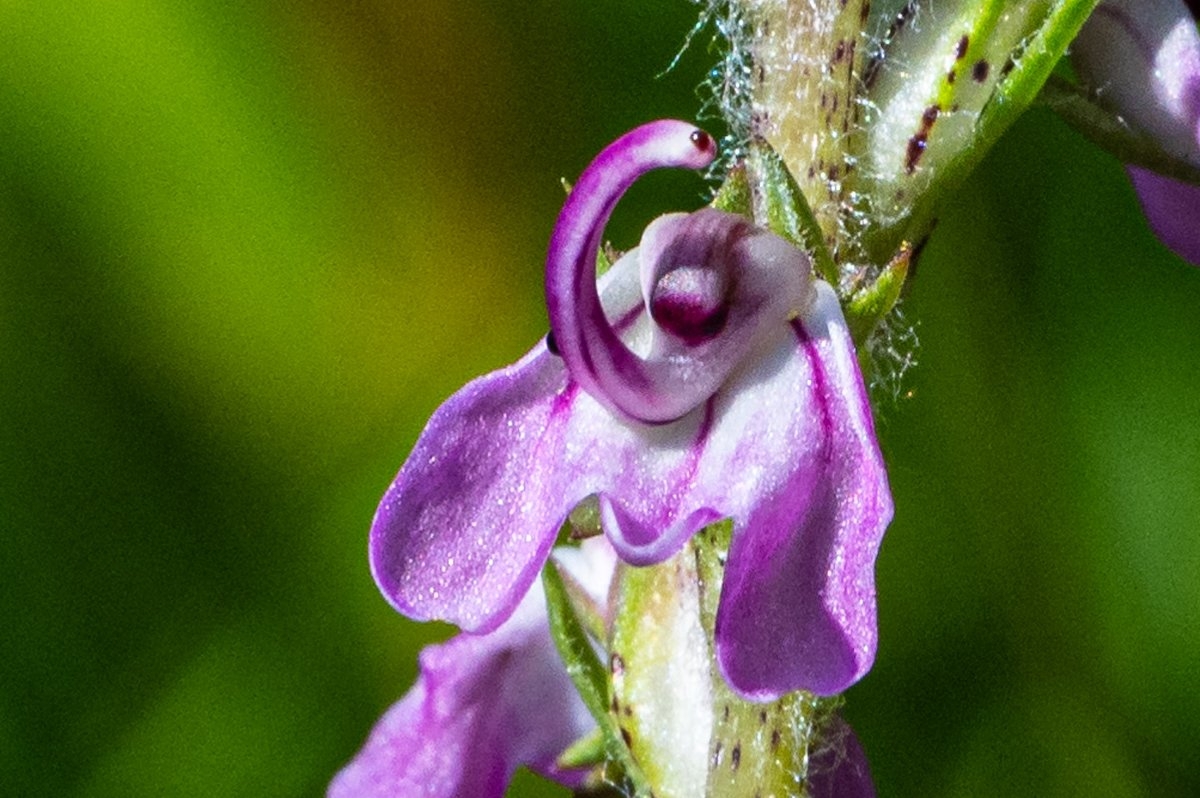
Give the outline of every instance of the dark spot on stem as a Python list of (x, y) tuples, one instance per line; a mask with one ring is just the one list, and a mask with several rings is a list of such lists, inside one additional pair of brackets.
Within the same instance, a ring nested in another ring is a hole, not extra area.
[(623, 727), (619, 727), (622, 739), (627, 747), (630, 748), (632, 747), (632, 737), (630, 733), (627, 729)]
[(969, 36), (964, 34), (957, 43), (955, 54), (956, 60), (961, 60), (965, 55), (969, 46)]
[(767, 722), (767, 712), (764, 710), (760, 710), (759, 719), (760, 725), (765, 725)]
[(906, 155), (905, 170), (908, 175), (913, 173), (927, 145), (927, 135), (923, 134), (919, 134), (914, 136), (910, 139), (906, 148)]
[(990, 70), (990, 65), (988, 61), (984, 59), (980, 59), (973, 64), (972, 69), (972, 77), (975, 82), (982, 83), (987, 80)]
[(933, 126), (937, 119), (940, 112), (939, 108), (936, 104), (927, 107), (922, 115), (918, 131), (910, 138), (906, 149), (905, 170), (907, 174), (912, 174), (919, 162), (927, 146), (929, 136)]
[(956, 76), (956, 70), (952, 69), (947, 72), (946, 79), (947, 83), (952, 84), (955, 82)]
[(715, 746), (713, 751), (710, 769), (715, 770), (720, 764), (722, 760), (723, 745), (719, 740)]
[(779, 729), (773, 729), (772, 732), (770, 745), (772, 751), (777, 750), (779, 746), (781, 741), (781, 737)]
[(737, 742), (731, 752), (731, 768), (735, 771), (739, 768), (740, 764), (741, 753), (740, 742)]

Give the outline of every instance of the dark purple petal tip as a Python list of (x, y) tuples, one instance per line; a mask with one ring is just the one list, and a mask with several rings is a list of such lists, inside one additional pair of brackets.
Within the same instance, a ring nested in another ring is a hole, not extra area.
[(808, 768), (808, 785), (811, 798), (875, 798), (876, 793), (865, 752), (850, 726), (836, 714), (822, 729), (819, 743), (810, 756)]
[[(1107, 0), (1096, 9), (1072, 45), (1072, 60), (1082, 79), (1094, 89), (1097, 100), (1135, 130), (1149, 137), (1167, 154), (1195, 168), (1200, 168), (1200, 35), (1192, 7), (1178, 0)], [(1200, 188), (1138, 167), (1129, 167), (1130, 176), (1142, 202), (1149, 224), (1165, 245), (1193, 264), (1200, 265)]]
[(1128, 172), (1141, 201), (1148, 223), (1161, 242), (1184, 259), (1200, 267), (1200, 186), (1187, 183), (1136, 167), (1129, 167)]

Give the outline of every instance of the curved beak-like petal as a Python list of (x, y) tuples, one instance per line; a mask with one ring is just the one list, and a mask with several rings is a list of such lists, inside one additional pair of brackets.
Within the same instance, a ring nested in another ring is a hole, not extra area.
[(766, 700), (800, 688), (819, 694), (837, 694), (864, 675), (873, 662), (877, 644), (874, 562), (893, 509), (883, 460), (876, 443), (870, 409), (849, 333), (832, 289), (820, 282), (813, 309), (793, 323), (792, 336), (722, 393), (721, 419), (712, 437), (724, 455), (709, 465), (715, 470), (710, 490), (723, 490), (726, 501), (714, 502), (736, 521), (715, 628), (718, 660), (730, 685), (744, 696)]
[[(336, 776), (328, 791), (329, 798), (384, 798), (419, 795), (431, 798), (501, 798), (517, 766), (525, 765), (568, 786), (579, 786), (585, 773), (562, 771), (555, 766), (556, 757), (572, 743), (596, 727), (572, 684), (550, 638), (544, 595), (538, 581), (506, 622), (487, 635), (461, 634), (443, 644), (428, 647), (421, 653), (419, 678), (408, 694), (384, 715), (355, 759)], [(597, 601), (603, 599), (615, 562), (610, 553), (572, 550), (564, 562), (575, 569), (578, 583), (595, 589)], [(603, 540), (587, 541), (584, 546), (609, 550)]]

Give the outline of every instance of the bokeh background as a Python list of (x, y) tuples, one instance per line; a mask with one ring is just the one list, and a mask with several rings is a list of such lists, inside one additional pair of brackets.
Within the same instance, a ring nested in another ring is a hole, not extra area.
[[(664, 77), (697, 12), (686, 0), (418, 0), (270, 3), (49, 1), (0, 4), (0, 794), (18, 796), (317, 796), (383, 710), (412, 683), (418, 646), (450, 631), (402, 620), (376, 594), (365, 564), (365, 534), (376, 503), (434, 406), (470, 377), (515, 360), (545, 329), (540, 259), (568, 177), (614, 136), (647, 118), (696, 115), (696, 87), (716, 59), (706, 32)], [(846, 711), (870, 755), (881, 796), (1200, 795), (1200, 271), (1172, 257), (1149, 235), (1119, 166), (1045, 114), (1033, 113), (1007, 137), (940, 220), (905, 306), (920, 338), (919, 365), (878, 410), (898, 511), (879, 560), (880, 654), (872, 675), (850, 691)], [(705, 187), (691, 175), (666, 175), (639, 185), (609, 232), (624, 247), (655, 212), (696, 206)], [(523, 774), (512, 795), (562, 795)]]

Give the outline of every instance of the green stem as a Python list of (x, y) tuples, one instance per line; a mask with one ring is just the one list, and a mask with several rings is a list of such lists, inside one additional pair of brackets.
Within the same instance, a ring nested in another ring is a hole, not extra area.
[[(542, 571), (551, 634), (568, 674), (589, 711), (596, 720), (604, 740), (603, 750), (609, 763), (613, 763), (621, 772), (617, 776), (628, 782), (629, 794), (635, 798), (652, 798), (651, 791), (623, 739), (617, 721), (610, 712), (609, 687), (609, 671), (597, 656), (585, 630), (572, 607), (570, 594), (553, 560)], [(576, 764), (586, 743), (568, 749)]]
[[(945, 164), (928, 188), (914, 204), (913, 210), (904, 230), (893, 236), (892, 240), (919, 240), (929, 228), (941, 196), (961, 185), (970, 173), (975, 170), (991, 148), (1034, 101), (1067, 48), (1100, 0), (1062, 0), (1054, 5), (1020, 54), (1015, 58), (1010, 72), (998, 85), (981, 112), (971, 145), (963, 148)], [(886, 251), (894, 251), (894, 244), (889, 244)]]

